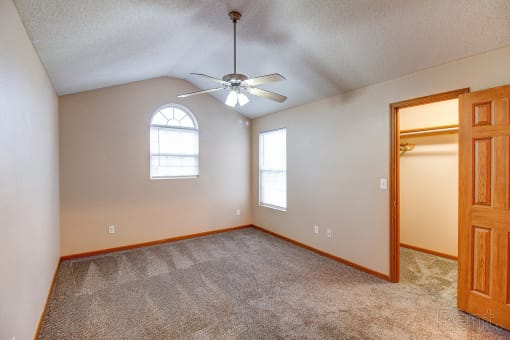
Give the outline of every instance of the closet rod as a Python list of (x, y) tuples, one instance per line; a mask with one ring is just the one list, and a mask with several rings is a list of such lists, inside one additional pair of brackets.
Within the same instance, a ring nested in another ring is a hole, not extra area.
[(444, 125), (442, 126), (438, 126), (426, 128), (415, 129), (401, 130), (400, 133), (400, 137), (418, 137), (438, 135), (447, 134), (452, 134), (457, 133), (459, 129), (459, 125)]

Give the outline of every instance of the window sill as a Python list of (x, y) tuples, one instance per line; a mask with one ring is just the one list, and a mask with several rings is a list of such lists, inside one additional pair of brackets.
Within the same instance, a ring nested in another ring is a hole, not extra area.
[(259, 206), (262, 207), (269, 208), (271, 209), (280, 211), (285, 212), (287, 211), (287, 208), (285, 208), (268, 204), (260, 203), (259, 202)]
[(157, 180), (174, 179), (198, 179), (199, 177), (199, 175), (196, 175), (192, 176), (174, 176), (156, 177), (150, 177), (150, 180)]

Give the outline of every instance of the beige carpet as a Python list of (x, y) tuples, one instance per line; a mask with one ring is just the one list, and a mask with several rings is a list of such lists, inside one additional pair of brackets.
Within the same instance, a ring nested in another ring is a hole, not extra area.
[(510, 339), (510, 333), (487, 323), (457, 311), (451, 300), (423, 286), (406, 280), (399, 284), (391, 284), (303, 249), (254, 229), (245, 229), (205, 237), (62, 263), (41, 329), (40, 339)]
[(425, 290), (431, 295), (441, 299), (443, 304), (455, 305), (457, 294), (457, 261), (451, 260), (401, 247), (401, 264), (400, 273), (401, 271), (400, 282), (403, 284), (411, 284), (416, 285)]

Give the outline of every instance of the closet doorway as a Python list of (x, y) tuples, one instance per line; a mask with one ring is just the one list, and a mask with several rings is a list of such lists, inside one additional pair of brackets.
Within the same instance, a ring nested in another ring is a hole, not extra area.
[(455, 299), (455, 287), (457, 275), (457, 263), (453, 260), (457, 259), (458, 205), (458, 131), (459, 108), (458, 97), (462, 94), (469, 92), (468, 88), (395, 103), (390, 106), (391, 118), (391, 164), (390, 187), (390, 276), (392, 282), (411, 282), (433, 289), (438, 289)]
[[(421, 128), (409, 128), (400, 126), (404, 109), (459, 98), (459, 136), (458, 146), (459, 168), (458, 185), (459, 191), (456, 198), (449, 198), (458, 202), (458, 281), (450, 280), (453, 285), (457, 285), (457, 309), (510, 330), (510, 172), (510, 84), (469, 93), (468, 88), (397, 103), (390, 105), (391, 132), (390, 191), (390, 281), (399, 282), (401, 275), (401, 227), (402, 217), (401, 172), (402, 158), (400, 152), (410, 152), (413, 148), (411, 139), (423, 138), (427, 135), (449, 134), (456, 126), (445, 126)], [(442, 299), (450, 309), (455, 299), (447, 299), (456, 293), (450, 288), (451, 294), (440, 294), (432, 293)], [(439, 230), (433, 239), (441, 239), (444, 233)], [(414, 239), (423, 242), (427, 240), (422, 236)], [(424, 221), (432, 216), (423, 216)], [(424, 294), (431, 294), (424, 290)]]

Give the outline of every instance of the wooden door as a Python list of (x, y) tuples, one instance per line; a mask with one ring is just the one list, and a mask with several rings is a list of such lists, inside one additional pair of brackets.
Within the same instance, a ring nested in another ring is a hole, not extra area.
[(458, 308), (510, 330), (510, 152), (510, 85), (501, 87), (460, 95), (459, 166), (459, 254)]

